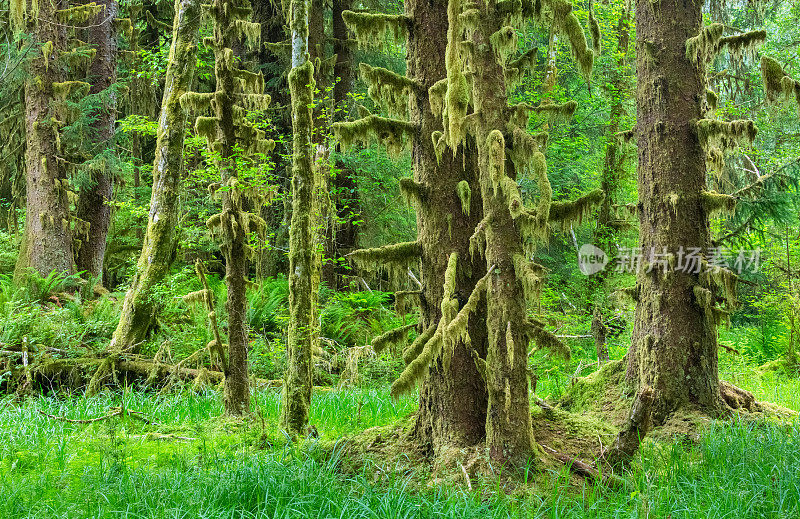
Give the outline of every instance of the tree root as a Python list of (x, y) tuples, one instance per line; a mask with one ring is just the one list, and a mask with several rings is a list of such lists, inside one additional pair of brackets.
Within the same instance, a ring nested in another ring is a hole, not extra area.
[(619, 468), (629, 463), (638, 450), (641, 442), (652, 428), (652, 410), (655, 399), (655, 391), (649, 387), (645, 387), (640, 390), (635, 399), (625, 428), (619, 433), (612, 446), (605, 450), (601, 455), (601, 459), (612, 467)]

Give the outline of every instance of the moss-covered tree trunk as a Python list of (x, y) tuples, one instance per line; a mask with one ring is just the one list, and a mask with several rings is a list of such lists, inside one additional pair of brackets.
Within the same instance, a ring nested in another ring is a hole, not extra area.
[[(706, 186), (706, 157), (693, 122), (703, 118), (701, 101), (705, 96), (705, 69), (687, 57), (687, 40), (699, 34), (702, 26), (702, 3), (682, 0), (636, 0), (637, 62), (637, 119), (640, 244), (647, 264), (650, 252), (678, 254), (681, 246), (685, 252), (697, 247), (706, 253), (711, 245), (709, 214), (703, 204), (702, 194)], [(638, 298), (632, 344), (628, 357), (627, 379), (637, 387), (651, 386), (655, 391), (654, 421), (661, 424), (672, 411), (682, 406), (696, 405), (710, 412), (718, 410), (721, 404), (718, 373), (716, 332), (712, 321), (696, 296), (696, 291), (702, 290), (698, 273), (656, 267), (650, 272), (640, 271), (637, 277)]]
[(527, 360), (529, 339), (521, 325), (527, 318), (526, 299), (520, 277), (516, 274), (515, 258), (526, 257), (522, 248), (523, 238), (511, 213), (510, 192), (498, 187), (498, 171), (516, 184), (516, 172), (512, 163), (499, 151), (506, 147), (501, 131), (507, 124), (507, 102), (504, 67), (488, 37), (503, 27), (503, 17), (492, 7), (481, 9), (479, 26), (473, 35), (473, 67), (481, 73), (473, 75), (473, 97), (479, 104), (474, 132), (477, 145), (485, 228), (485, 262), (492, 270), (486, 287), (488, 341), (486, 359), (486, 379), (488, 398), (486, 429), (486, 443), (492, 459), (518, 464), (534, 453), (534, 441), (531, 422)]
[(292, 68), (289, 75), (292, 109), (293, 146), (292, 165), (292, 209), (289, 250), (289, 301), (290, 317), (287, 349), (288, 363), (283, 392), (281, 416), (281, 426), (291, 434), (305, 434), (309, 419), (312, 384), (312, 349), (314, 325), (313, 264), (314, 242), (312, 238), (313, 206), (313, 197), (315, 186), (312, 140), (313, 125), (312, 108), (314, 89), (314, 67), (309, 59), (308, 46), (309, 8), (310, 0), (291, 0), (291, 22)]
[[(418, 238), (422, 249), (421, 262), (422, 284), (421, 305), (422, 331), (438, 324), (442, 317), (443, 281), (451, 252), (458, 256), (455, 290), (463, 304), (485, 272), (485, 263), (477, 255), (473, 260), (470, 250), (470, 237), (483, 212), (477, 168), (477, 156), (472, 148), (462, 147), (456, 154), (446, 151), (438, 162), (430, 134), (442, 130), (442, 119), (431, 111), (429, 89), (446, 75), (445, 52), (447, 41), (447, 0), (424, 1), (414, 0), (404, 3), (411, 27), (408, 43), (407, 74), (421, 86), (412, 92), (409, 106), (410, 120), (420, 128), (413, 141), (414, 180), (425, 188), (416, 203)], [(479, 311), (469, 321), (470, 347), (459, 339), (447, 367), (441, 358), (433, 360), (420, 389), (419, 409), (415, 426), (415, 434), (423, 446), (435, 453), (448, 446), (470, 446), (481, 442), (485, 435), (487, 393), (486, 386), (477, 369), (471, 350), (475, 350), (479, 356), (485, 357), (487, 332), (484, 314)]]
[[(15, 277), (23, 276), (31, 269), (44, 276), (53, 271), (74, 273), (74, 261), (66, 173), (57, 158), (59, 138), (59, 120), (54, 107), (54, 84), (60, 81), (60, 69), (56, 64), (59, 50), (65, 47), (65, 29), (57, 23), (55, 14), (61, 3), (21, 1), (29, 4), (25, 11), (32, 14), (17, 22), (17, 28), (32, 34), (36, 57), (30, 62), (29, 77), (25, 84), (26, 174), (26, 214), (25, 233), (15, 272)], [(38, 13), (33, 7), (38, 3)]]
[(126, 293), (120, 318), (111, 343), (111, 350), (137, 352), (151, 325), (158, 308), (153, 289), (165, 276), (174, 257), (176, 245), (176, 231), (179, 215), (179, 195), (181, 175), (183, 168), (183, 149), (187, 115), (179, 100), (189, 89), (194, 77), (200, 13), (199, 0), (176, 0), (173, 27), (173, 36), (165, 80), (165, 87), (156, 141), (156, 153), (153, 168), (153, 183), (148, 222), (143, 246), (131, 287)]
[[(104, 155), (108, 157), (114, 153), (114, 127), (116, 120), (116, 94), (109, 89), (116, 81), (117, 57), (117, 39), (114, 24), (119, 8), (117, 0), (102, 0), (96, 3), (105, 7), (90, 23), (88, 31), (88, 43), (96, 49), (95, 57), (89, 68), (88, 81), (91, 85), (90, 94), (105, 93), (92, 126), (96, 133), (96, 145), (92, 148), (96, 155)], [(80, 191), (76, 211), (77, 218), (89, 224), (88, 231), (76, 253), (76, 269), (94, 277), (102, 276), (107, 237), (111, 220), (111, 208), (109, 204), (113, 195), (113, 180), (107, 158), (99, 160), (101, 167), (93, 168), (92, 184)]]

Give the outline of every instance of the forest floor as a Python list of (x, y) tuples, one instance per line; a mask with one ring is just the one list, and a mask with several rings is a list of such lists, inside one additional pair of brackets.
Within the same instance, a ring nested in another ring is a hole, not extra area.
[[(295, 445), (278, 431), (279, 390), (264, 390), (255, 394), (255, 414), (247, 420), (224, 419), (218, 393), (176, 393), (164, 396), (141, 392), (104, 393), (96, 397), (32, 397), (18, 404), (9, 397), (0, 398), (0, 503), (0, 518), (101, 517), (152, 518), (308, 517), (377, 518), (400, 517), (565, 517), (594, 518), (641, 517), (676, 518), (703, 517), (798, 517), (800, 509), (800, 425), (741, 421), (710, 423), (698, 441), (647, 442), (626, 477), (628, 485), (614, 489), (581, 480), (578, 486), (566, 468), (556, 466), (524, 474), (534, 485), (520, 485), (509, 495), (494, 481), (475, 479), (468, 488), (465, 480), (456, 478), (444, 484), (423, 469), (409, 470), (412, 460), (400, 454), (393, 469), (386, 470), (386, 460), (362, 459), (356, 469), (349, 459), (345, 439), (371, 427), (407, 423), (417, 403), (412, 395), (393, 403), (386, 388), (328, 390), (315, 396), (311, 414), (320, 436)], [(796, 410), (800, 407), (800, 380), (770, 373), (746, 372), (741, 366), (722, 375), (754, 393), (758, 399), (772, 401)], [(125, 415), (88, 423), (67, 422), (102, 417), (123, 404), (126, 410), (141, 412), (151, 423)]]

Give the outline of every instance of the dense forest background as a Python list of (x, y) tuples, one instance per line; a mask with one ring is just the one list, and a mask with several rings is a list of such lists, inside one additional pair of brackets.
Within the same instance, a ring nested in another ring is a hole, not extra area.
[[(800, 157), (800, 3), (782, 0), (688, 1), (661, 0), (489, 1), (217, 0), (135, 1), (0, 0), (0, 393), (0, 486), (19, 498), (0, 505), (1, 515), (24, 517), (51, 506), (64, 516), (112, 516), (140, 488), (161, 489), (168, 509), (201, 516), (306, 516), (325, 509), (333, 516), (474, 515), (614, 516), (614, 510), (678, 517), (732, 513), (784, 517), (798, 512), (796, 411), (800, 408)], [(698, 272), (669, 277), (679, 250), (699, 247)], [(111, 505), (90, 499), (84, 515), (54, 491), (61, 484), (67, 496), (108, 494)], [(166, 512), (143, 497), (134, 507), (143, 518)], [(688, 35), (670, 55), (671, 33), (688, 27)], [(188, 504), (198, 484), (217, 490)], [(170, 490), (168, 481), (192, 473)]]

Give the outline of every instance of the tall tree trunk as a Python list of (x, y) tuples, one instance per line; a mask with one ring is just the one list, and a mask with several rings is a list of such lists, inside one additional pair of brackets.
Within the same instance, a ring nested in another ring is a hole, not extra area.
[[(114, 24), (118, 11), (118, 0), (103, 0), (97, 3), (106, 7), (91, 22), (88, 32), (89, 43), (97, 50), (89, 71), (90, 94), (97, 94), (105, 91), (106, 98), (96, 114), (93, 128), (96, 133), (96, 145), (92, 147), (96, 155), (104, 154), (108, 157), (113, 151), (114, 126), (116, 119), (116, 94), (108, 90), (116, 82), (117, 42)], [(76, 213), (78, 219), (88, 223), (88, 232), (77, 251), (76, 258), (76, 267), (78, 271), (85, 271), (87, 275), (97, 277), (102, 276), (107, 237), (111, 220), (111, 208), (110, 203), (113, 193), (113, 178), (106, 158), (102, 158), (101, 168), (93, 168), (93, 185), (80, 190)]]
[[(612, 74), (609, 96), (614, 100), (610, 110), (609, 122), (606, 134), (607, 139), (601, 180), (601, 188), (606, 196), (600, 206), (594, 234), (594, 244), (612, 258), (616, 256), (616, 239), (619, 223), (614, 216), (614, 206), (619, 200), (619, 188), (624, 174), (625, 150), (617, 135), (621, 130), (621, 123), (626, 114), (625, 104), (631, 89), (625, 70), (630, 39), (630, 5), (627, 1), (619, 20), (617, 28), (618, 36), (616, 52), (617, 58)], [(607, 282), (612, 261), (606, 268), (598, 272), (589, 279), (590, 287), (594, 301), (592, 329), (598, 361), (603, 362), (608, 360), (609, 356), (606, 340), (605, 316), (609, 303), (607, 296)]]
[[(447, 149), (438, 162), (430, 135), (435, 131), (442, 129), (442, 120), (431, 112), (429, 88), (446, 76), (445, 53), (447, 42), (447, 0), (413, 0), (405, 3), (407, 15), (412, 21), (408, 46), (407, 74), (422, 86), (411, 95), (410, 121), (419, 125), (418, 135), (413, 142), (414, 179), (425, 191), (416, 204), (418, 238), (422, 248), (422, 282), (421, 309), (423, 330), (436, 325), (442, 317), (443, 285), (450, 254), (455, 252), (458, 257), (455, 289), (463, 304), (485, 272), (485, 264), (477, 253), (472, 260), (469, 238), (483, 215), (476, 156), (471, 146), (464, 146), (455, 155)], [(482, 359), (486, 354), (487, 331), (484, 311), (479, 310), (469, 320), (471, 347), (458, 340), (448, 367), (439, 358), (432, 361), (428, 374), (421, 387), (415, 434), (422, 445), (436, 454), (445, 446), (466, 446), (478, 444), (485, 436), (487, 399), (486, 386), (478, 371), (471, 353), (472, 347)], [(459, 184), (462, 180), (469, 185), (470, 197), (459, 196)]]
[[(646, 264), (651, 250), (678, 255), (680, 246), (686, 251), (699, 246), (705, 253), (711, 245), (709, 215), (702, 202), (702, 194), (706, 186), (705, 156), (693, 122), (703, 118), (701, 101), (705, 96), (704, 68), (692, 62), (687, 56), (686, 40), (699, 34), (702, 24), (702, 2), (679, 0), (636, 0), (637, 61), (638, 82), (637, 95), (637, 117), (640, 244)], [(712, 321), (697, 301), (695, 290), (701, 285), (698, 274), (674, 269), (670, 273), (656, 266), (651, 272), (639, 271), (637, 278), (638, 301), (631, 349), (628, 355), (627, 378), (635, 387), (651, 386), (655, 391), (653, 417), (656, 424), (663, 422), (671, 412), (682, 406), (696, 405), (710, 412), (718, 411), (721, 404), (718, 373), (716, 332)]]
[(181, 96), (189, 90), (194, 77), (199, 23), (199, 0), (176, 0), (173, 27), (173, 36), (166, 74), (165, 87), (157, 135), (156, 154), (153, 166), (153, 182), (149, 216), (144, 242), (131, 288), (126, 293), (119, 322), (111, 342), (111, 350), (137, 352), (151, 325), (157, 309), (153, 296), (153, 287), (163, 279), (175, 255), (176, 241), (176, 229), (179, 216), (179, 194), (181, 175), (183, 168), (183, 149), (187, 116), (179, 101)]
[(312, 349), (314, 324), (313, 291), (313, 252), (314, 243), (312, 238), (313, 200), (315, 185), (312, 143), (313, 122), (312, 109), (314, 90), (314, 67), (309, 58), (308, 50), (309, 30), (309, 0), (291, 0), (291, 17), (292, 69), (288, 75), (292, 104), (293, 147), (292, 168), (292, 210), (289, 245), (289, 301), (290, 317), (287, 348), (288, 364), (282, 395), (281, 426), (291, 434), (304, 434), (309, 420), (312, 385)]
[(28, 79), (25, 84), (26, 160), (26, 213), (25, 234), (15, 271), (15, 277), (23, 276), (31, 269), (44, 276), (53, 271), (74, 273), (73, 236), (70, 226), (70, 216), (66, 185), (66, 172), (57, 159), (59, 136), (59, 129), (55, 121), (60, 120), (54, 112), (54, 83), (61, 80), (56, 62), (59, 49), (63, 49), (65, 40), (64, 28), (55, 22), (55, 12), (62, 2), (40, 2), (37, 19), (29, 16), (25, 29), (42, 48), (49, 43), (50, 52), (31, 61)]

